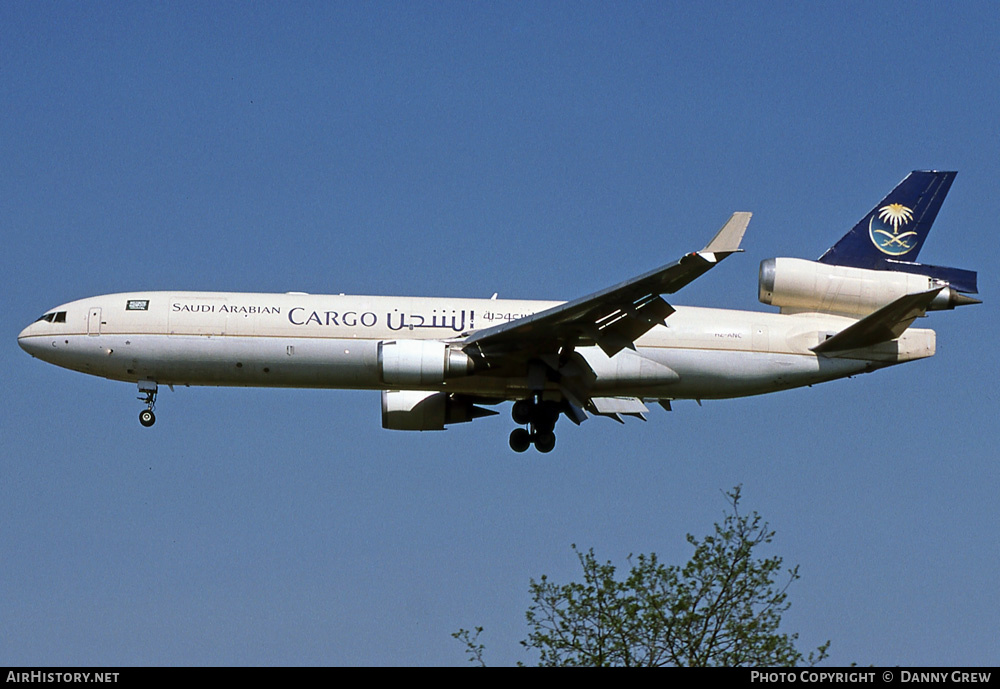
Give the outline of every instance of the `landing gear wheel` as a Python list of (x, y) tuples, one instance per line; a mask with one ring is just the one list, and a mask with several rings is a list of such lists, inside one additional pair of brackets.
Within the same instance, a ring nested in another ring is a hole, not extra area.
[(553, 431), (559, 416), (558, 408), (553, 403), (545, 402), (535, 406), (532, 419), (533, 429), (538, 435), (549, 434)]
[(509, 438), (509, 443), (512, 450), (516, 452), (521, 453), (527, 450), (531, 443), (531, 438), (529, 432), (523, 428), (517, 428), (512, 431)]
[(525, 425), (531, 422), (534, 408), (533, 402), (529, 400), (519, 400), (514, 403), (512, 410), (512, 417), (515, 423), (519, 425)]
[(534, 442), (536, 450), (541, 453), (546, 453), (550, 452), (554, 449), (556, 442), (556, 438), (554, 432), (545, 432), (536, 434)]
[(141, 380), (137, 382), (140, 395), (138, 399), (146, 405), (146, 409), (140, 412), (139, 417), (140, 424), (145, 427), (151, 427), (155, 422), (154, 410), (158, 386), (155, 381)]

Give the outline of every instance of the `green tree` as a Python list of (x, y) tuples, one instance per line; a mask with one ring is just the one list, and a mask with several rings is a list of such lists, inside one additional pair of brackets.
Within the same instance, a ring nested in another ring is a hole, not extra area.
[[(700, 540), (688, 533), (687, 539), (695, 553), (683, 567), (662, 564), (656, 554), (629, 556), (630, 572), (619, 580), (614, 564), (599, 562), (592, 549), (585, 552), (573, 547), (583, 570), (583, 581), (559, 585), (545, 577), (529, 582), (533, 602), (526, 613), (530, 634), (521, 643), (528, 650), (537, 652), (541, 666), (790, 666), (816, 663), (826, 658), (829, 641), (805, 657), (795, 646), (798, 635), (780, 632), (781, 616), (790, 606), (786, 591), (799, 576), (797, 566), (782, 573), (782, 557), (759, 557), (754, 550), (771, 543), (775, 534), (755, 511), (743, 516), (738, 509), (742, 491), (738, 486), (726, 494), (730, 508), (721, 524), (716, 522), (713, 533)], [(471, 663), (483, 664), (484, 645), (479, 642), (481, 626), (472, 631), (463, 629), (451, 635), (464, 644)]]

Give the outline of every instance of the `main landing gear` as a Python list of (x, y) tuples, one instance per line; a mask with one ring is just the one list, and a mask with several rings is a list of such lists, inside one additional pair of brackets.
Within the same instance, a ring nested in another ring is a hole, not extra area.
[(509, 442), (511, 449), (519, 453), (526, 451), (531, 444), (535, 444), (535, 449), (542, 453), (547, 453), (553, 450), (557, 439), (553, 431), (560, 412), (558, 403), (529, 399), (515, 401), (512, 411), (512, 416), (515, 423), (529, 426), (529, 428), (518, 428), (513, 430), (510, 435)]
[(155, 422), (155, 415), (154, 413), (157, 390), (157, 383), (149, 381), (139, 381), (138, 386), (140, 394), (138, 399), (146, 404), (147, 408), (141, 411), (139, 415), (139, 421), (142, 426), (147, 427), (151, 427)]

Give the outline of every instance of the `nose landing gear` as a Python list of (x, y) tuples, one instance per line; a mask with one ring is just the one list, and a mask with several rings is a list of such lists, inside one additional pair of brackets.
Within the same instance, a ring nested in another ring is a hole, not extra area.
[(528, 425), (530, 429), (520, 428), (515, 429), (510, 433), (509, 444), (512, 450), (519, 453), (526, 451), (531, 444), (535, 444), (535, 449), (542, 453), (549, 453), (555, 448), (556, 438), (554, 432), (554, 428), (560, 414), (559, 403), (537, 400), (526, 399), (515, 402), (512, 411), (512, 418), (517, 424)]
[(141, 411), (139, 415), (139, 421), (142, 426), (147, 427), (151, 427), (155, 422), (155, 415), (154, 413), (157, 390), (157, 383), (150, 381), (139, 381), (138, 386), (140, 394), (138, 399), (146, 404), (147, 408)]

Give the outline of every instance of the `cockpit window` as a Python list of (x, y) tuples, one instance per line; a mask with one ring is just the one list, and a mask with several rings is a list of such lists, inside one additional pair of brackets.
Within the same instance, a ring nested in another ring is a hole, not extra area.
[(66, 311), (61, 312), (57, 312), (53, 321), (55, 323), (66, 323)]
[(54, 313), (47, 313), (37, 319), (36, 322), (43, 321), (52, 322), (56, 314)]
[(66, 323), (66, 311), (54, 312), (47, 313), (38, 318), (35, 322), (44, 321), (52, 323)]

